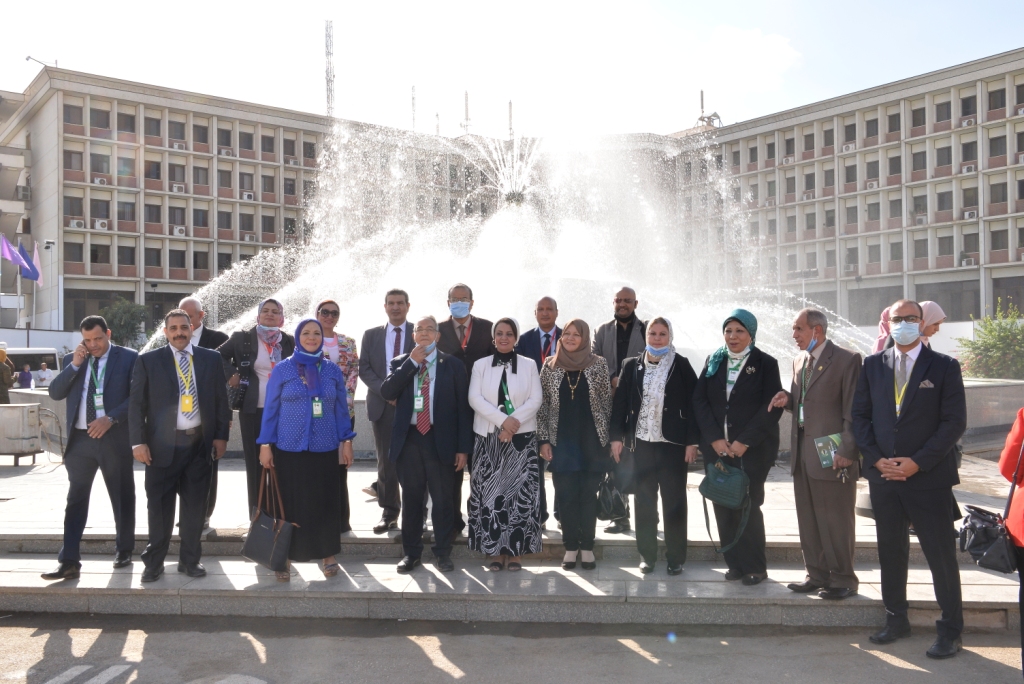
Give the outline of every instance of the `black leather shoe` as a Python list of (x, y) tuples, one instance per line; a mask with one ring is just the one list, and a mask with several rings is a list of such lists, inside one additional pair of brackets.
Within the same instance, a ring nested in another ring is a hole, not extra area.
[(819, 598), (827, 600), (842, 600), (858, 594), (857, 589), (849, 588), (834, 588), (822, 589), (818, 594)]
[(649, 563), (646, 561), (642, 561), (639, 566), (639, 569), (642, 574), (648, 574), (654, 571), (655, 567), (653, 563)]
[(207, 575), (205, 568), (201, 563), (187, 564), (179, 562), (177, 568), (177, 572), (186, 574), (192, 578), (196, 578), (203, 577)]
[(596, 560), (588, 562), (580, 560), (580, 565), (581, 569), (586, 570), (593, 570), (597, 568)]
[(164, 566), (161, 565), (157, 567), (147, 567), (144, 571), (141, 577), (141, 582), (147, 583), (157, 581), (164, 573)]
[(742, 579), (744, 575), (740, 571), (729, 570), (724, 574), (724, 579), (728, 581), (734, 581)]
[(450, 556), (445, 555), (443, 556), (438, 556), (435, 561), (435, 565), (440, 572), (450, 572), (454, 570), (454, 565), (450, 557)]
[(77, 562), (62, 562), (54, 571), (46, 573), (42, 573), (41, 577), (46, 580), (56, 580), (75, 579), (80, 577), (81, 563)]
[(743, 585), (750, 586), (756, 585), (760, 583), (767, 578), (767, 574), (750, 573), (743, 576), (741, 581)]
[(400, 573), (411, 573), (420, 563), (420, 558), (416, 557), (404, 556), (397, 566), (397, 571)]
[(115, 556), (113, 567), (116, 569), (125, 567), (132, 564), (132, 551), (118, 551)]
[(869, 639), (872, 643), (879, 644), (889, 644), (901, 638), (909, 637), (911, 634), (911, 628), (909, 622), (905, 620), (900, 622), (889, 623), (881, 630), (870, 636)]
[(391, 520), (385, 517), (379, 523), (373, 527), (373, 532), (376, 534), (383, 534), (390, 530), (397, 529), (397, 520)]
[(676, 576), (682, 574), (683, 570), (683, 566), (680, 564), (676, 565), (668, 564), (667, 571), (668, 575), (672, 576)]
[(628, 519), (621, 519), (615, 521), (604, 529), (604, 532), (611, 534), (623, 534), (631, 531), (630, 523)]
[(810, 593), (818, 591), (822, 589), (822, 586), (814, 583), (806, 579), (804, 582), (798, 583), (791, 583), (787, 585), (787, 588), (792, 591), (798, 593)]
[(926, 652), (927, 656), (934, 659), (946, 659), (954, 657), (958, 652), (962, 650), (962, 641), (960, 637), (954, 638), (939, 636), (930, 648)]

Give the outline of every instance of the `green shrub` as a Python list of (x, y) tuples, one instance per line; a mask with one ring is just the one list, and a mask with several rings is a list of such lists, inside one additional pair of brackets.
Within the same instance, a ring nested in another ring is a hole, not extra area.
[(100, 313), (105, 319), (111, 332), (111, 339), (115, 344), (138, 349), (144, 340), (141, 333), (147, 314), (146, 308), (127, 300), (118, 298), (109, 306), (103, 309)]
[(1004, 309), (999, 299), (994, 316), (986, 316), (975, 323), (975, 339), (957, 338), (960, 352), (959, 358), (965, 376), (983, 378), (1024, 379), (1024, 326), (1020, 325), (1021, 313), (1015, 305), (1010, 304)]

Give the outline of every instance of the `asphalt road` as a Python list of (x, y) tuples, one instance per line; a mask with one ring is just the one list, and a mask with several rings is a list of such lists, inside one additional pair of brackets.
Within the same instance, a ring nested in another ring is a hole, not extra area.
[(951, 661), (931, 661), (923, 654), (934, 638), (930, 630), (917, 629), (913, 637), (883, 648), (871, 645), (864, 630), (795, 630), (747, 627), (683, 628), (670, 635), (668, 627), (369, 621), (288, 620), (283, 619), (33, 615), (0, 616), (0, 682), (27, 682), (33, 684), (124, 684), (128, 682), (227, 684), (354, 682), (425, 684), (450, 681), (514, 684), (545, 682), (783, 682), (823, 684), (852, 682), (947, 683), (983, 682), (987, 684), (1021, 681), (1019, 635), (1011, 631), (965, 634), (965, 651)]

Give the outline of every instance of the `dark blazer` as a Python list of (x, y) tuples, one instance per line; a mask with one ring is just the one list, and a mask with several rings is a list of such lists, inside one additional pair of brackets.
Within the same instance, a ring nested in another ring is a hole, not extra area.
[(471, 370), (476, 361), (494, 353), (492, 342), (492, 322), (475, 316), (471, 316), (471, 328), (469, 338), (464, 351), (461, 345), (461, 341), (457, 336), (454, 320), (450, 317), (439, 324), (441, 336), (437, 346), (437, 350), (461, 360), (467, 372)]
[[(129, 398), (131, 386), (132, 373), (138, 354), (135, 350), (111, 344), (104, 372), (103, 387), (104, 413), (118, 422), (106, 433), (116, 435), (118, 440), (124, 439), (124, 445), (130, 447), (128, 440), (128, 428)], [(72, 429), (77, 418), (84, 384), (88, 376), (89, 357), (76, 372), (72, 365), (74, 354), (68, 354), (63, 358), (62, 370), (51, 382), (48, 388), (50, 398), (56, 400), (66, 400), (66, 424), (69, 434), (69, 443)]]
[(204, 326), (198, 344), (201, 348), (214, 350), (218, 348), (223, 344), (229, 340), (228, 336), (223, 332)]
[[(474, 444), (473, 421), (474, 414), (468, 402), (468, 375), (462, 362), (442, 352), (438, 352), (435, 381), (432, 387), (434, 408), (433, 433), (438, 454), (442, 462), (454, 464), (456, 453), (471, 454)], [(389, 457), (392, 462), (398, 461), (412, 420), (415, 388), (414, 378), (419, 370), (407, 354), (392, 360), (392, 372), (381, 385), (381, 395), (386, 401), (397, 400)]]
[(722, 362), (713, 377), (707, 378), (707, 360), (698, 378), (693, 401), (694, 409), (700, 431), (700, 450), (706, 461), (717, 457), (710, 443), (725, 437), (723, 425), (728, 422), (731, 440), (747, 445), (748, 449), (742, 458), (743, 466), (751, 477), (764, 476), (777, 459), (779, 443), (779, 421), (785, 409), (779, 408), (767, 410), (771, 400), (782, 388), (777, 360), (754, 346), (728, 400), (725, 394), (729, 362)]
[[(539, 372), (542, 367), (542, 336), (539, 326), (524, 333), (520, 336), (515, 348), (515, 353), (535, 360)], [(556, 325), (554, 329), (549, 356), (555, 353), (557, 340), (561, 335), (562, 329)]]
[[(693, 410), (693, 397), (698, 378), (686, 357), (675, 354), (666, 384), (662, 421), (662, 435), (669, 442), (680, 445), (697, 445), (700, 437), (700, 432)], [(634, 448), (638, 416), (642, 404), (644, 377), (647, 365), (645, 352), (638, 356), (626, 359), (621, 370), (617, 389), (613, 395), (610, 439), (614, 441), (624, 441), (630, 449)]]
[[(240, 365), (243, 360), (244, 339), (248, 334), (252, 353), (250, 363), (254, 363), (258, 354), (260, 344), (255, 326), (248, 330), (237, 331), (232, 334), (229, 339), (217, 348), (222, 358), (223, 366), (223, 373), (226, 379), (240, 371)], [(254, 369), (250, 373), (250, 383), (244, 399), (242, 413), (256, 414), (259, 394), (259, 379)], [(294, 338), (289, 334), (282, 332), (281, 346), (282, 350), (281, 355), (282, 360), (292, 355), (295, 345)]]
[[(367, 329), (363, 334), (361, 346), (362, 353), (359, 358), (359, 378), (368, 388), (366, 405), (369, 421), (379, 421), (383, 414), (386, 403), (380, 393), (381, 385), (388, 374), (389, 366), (385, 349), (386, 335), (390, 324)], [(404, 343), (402, 353), (407, 355), (415, 346), (413, 339), (413, 324), (407, 321), (404, 325)]]
[[(896, 417), (895, 394), (894, 348), (866, 357), (859, 379), (853, 405), (853, 431), (863, 458), (862, 473), (872, 485), (921, 490), (951, 487), (959, 482), (956, 464), (956, 444), (966, 429), (966, 397), (960, 366), (957, 360), (932, 350), (927, 345), (923, 345), (911, 372), (900, 416)], [(891, 482), (884, 480), (875, 465), (880, 458), (891, 458), (896, 456), (912, 458), (921, 470), (904, 482)]]
[[(178, 379), (172, 346), (166, 346), (138, 355), (132, 379), (129, 418), (131, 445), (148, 444), (154, 467), (168, 467), (173, 457), (179, 397)], [(227, 400), (226, 383), (220, 357), (213, 351), (193, 346), (193, 364), (204, 443), (204, 454), (212, 454), (214, 439), (229, 439), (229, 425), (232, 415)]]

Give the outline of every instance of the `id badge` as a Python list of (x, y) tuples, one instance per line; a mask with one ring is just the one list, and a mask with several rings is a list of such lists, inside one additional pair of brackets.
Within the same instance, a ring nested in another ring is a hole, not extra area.
[(95, 409), (100, 410), (104, 409), (103, 396), (103, 392), (98, 392), (93, 395), (94, 399), (94, 403)]
[(424, 400), (423, 396), (415, 396), (414, 399), (414, 411), (418, 413), (424, 411)]
[(186, 414), (191, 413), (194, 409), (193, 396), (189, 394), (181, 395), (180, 399), (181, 405), (181, 413)]
[(314, 418), (321, 418), (323, 415), (323, 405), (322, 400), (317, 398), (312, 400), (312, 414)]
[(739, 376), (740, 372), (739, 370), (730, 370), (728, 373), (728, 378), (729, 382), (734, 383), (736, 382)]

